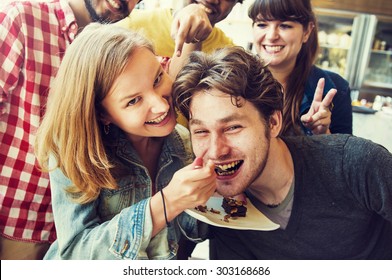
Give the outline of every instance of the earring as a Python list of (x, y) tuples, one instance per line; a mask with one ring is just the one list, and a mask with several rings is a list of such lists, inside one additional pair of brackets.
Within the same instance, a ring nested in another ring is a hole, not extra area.
[(106, 125), (104, 125), (103, 129), (104, 127), (104, 130), (105, 135), (108, 135), (110, 131), (110, 124)]

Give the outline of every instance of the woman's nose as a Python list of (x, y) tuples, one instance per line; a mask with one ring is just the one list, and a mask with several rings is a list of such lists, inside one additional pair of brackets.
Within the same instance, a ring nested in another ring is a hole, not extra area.
[(266, 30), (266, 38), (270, 40), (278, 39), (279, 35), (277, 28), (273, 27), (271, 27)]
[(168, 98), (156, 92), (155, 92), (151, 98), (150, 100), (151, 108), (151, 112), (154, 113), (160, 113), (168, 111), (170, 106)]

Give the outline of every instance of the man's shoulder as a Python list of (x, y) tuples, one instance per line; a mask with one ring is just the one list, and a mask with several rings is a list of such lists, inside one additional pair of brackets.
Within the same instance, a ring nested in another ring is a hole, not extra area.
[[(28, 25), (40, 23), (49, 23), (52, 25), (61, 23), (68, 24), (75, 21), (75, 16), (72, 10), (67, 1), (54, 0), (52, 1), (19, 1), (11, 2), (1, 7), (0, 13), (4, 13), (6, 16), (2, 18), (0, 24), (4, 26), (4, 21), (12, 22), (18, 25)], [(34, 21), (31, 19), (34, 18)]]
[(375, 154), (389, 152), (384, 147), (367, 139), (348, 134), (342, 134), (336, 133), (336, 134), (305, 136), (298, 136), (282, 137), (283, 140), (289, 148), (290, 152), (295, 155), (319, 154), (326, 156), (332, 154), (344, 156), (355, 154), (362, 154), (373, 153)]
[[(125, 18), (113, 24), (126, 28), (148, 28), (149, 26), (157, 28), (156, 23), (157, 21), (160, 22), (163, 20), (167, 20), (172, 21), (172, 10), (168, 8), (156, 8), (152, 9), (135, 9)], [(151, 24), (152, 19), (156, 24)]]
[(211, 33), (208, 37), (203, 43), (202, 48), (203, 51), (208, 53), (212, 52), (217, 49), (229, 46), (234, 46), (234, 43), (231, 37), (227, 36), (225, 32), (221, 29), (220, 28), (215, 26), (212, 31)]
[(330, 145), (334, 145), (335, 143), (339, 143), (339, 144), (347, 142), (348, 139), (353, 137), (356, 138), (360, 138), (349, 134), (321, 134), (323, 135), (303, 136), (283, 136), (282, 139), (287, 143), (300, 146), (305, 144), (308, 145), (314, 145), (316, 146), (320, 144), (318, 143), (329, 143)]

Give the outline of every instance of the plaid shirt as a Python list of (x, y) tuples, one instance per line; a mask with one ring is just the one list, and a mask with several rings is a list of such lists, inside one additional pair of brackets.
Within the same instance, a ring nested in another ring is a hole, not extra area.
[(0, 146), (0, 234), (15, 240), (24, 240), (32, 242), (53, 242), (56, 238), (55, 228), (53, 219), (48, 174), (39, 172), (33, 150), (34, 135), (44, 113), (43, 109), (46, 103), (49, 85), (58, 68), (66, 48), (73, 40), (77, 31), (76, 21), (71, 9), (66, 1), (55, 0), (51, 2), (16, 2), (4, 7), (0, 13)]

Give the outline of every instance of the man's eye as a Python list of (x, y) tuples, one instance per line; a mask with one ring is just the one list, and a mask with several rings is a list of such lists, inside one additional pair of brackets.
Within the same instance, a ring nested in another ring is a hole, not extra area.
[(127, 105), (129, 106), (133, 106), (141, 100), (141, 97), (135, 97), (137, 98), (133, 98), (133, 99), (129, 101)]
[(160, 73), (156, 78), (154, 82), (154, 87), (158, 85), (161, 81), (163, 77), (164, 73), (162, 72), (160, 72)]
[(207, 132), (206, 130), (205, 130), (195, 130), (191, 133), (197, 135), (208, 133)]
[(239, 125), (233, 125), (235, 126), (231, 126), (226, 129), (226, 131), (230, 132), (231, 131), (235, 131), (241, 128), (241, 126)]

